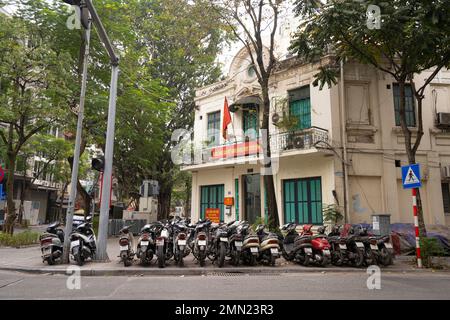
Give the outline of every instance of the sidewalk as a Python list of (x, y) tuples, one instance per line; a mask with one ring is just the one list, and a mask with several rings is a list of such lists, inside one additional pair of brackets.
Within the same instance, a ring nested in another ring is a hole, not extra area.
[[(233, 273), (260, 274), (288, 273), (321, 272), (354, 272), (365, 273), (367, 268), (336, 267), (331, 265), (325, 268), (310, 266), (312, 267), (306, 267), (290, 262), (286, 261), (282, 258), (278, 259), (275, 267), (258, 265), (254, 267), (246, 266), (234, 267), (227, 260), (223, 268), (218, 267), (208, 260), (205, 267), (200, 267), (191, 254), (185, 258), (184, 262), (185, 266), (181, 268), (175, 265), (173, 259), (168, 262), (165, 268), (158, 268), (154, 258), (152, 264), (146, 267), (141, 266), (136, 259), (131, 267), (124, 267), (117, 256), (118, 254), (118, 238), (110, 238), (108, 241), (108, 254), (110, 262), (104, 263), (100, 263), (88, 261), (81, 268), (81, 275), (88, 276), (111, 276), (115, 275), (140, 276), (148, 275), (160, 276), (209, 275)], [(32, 246), (21, 248), (0, 247), (0, 270), (17, 271), (21, 272), (53, 274), (66, 274), (67, 265), (58, 265), (52, 266), (42, 263), (41, 254), (39, 245)], [(436, 272), (433, 270), (427, 269), (421, 270), (416, 268), (413, 262), (413, 257), (406, 256), (396, 258), (393, 266), (382, 268), (383, 271), (388, 272), (406, 273), (407, 272)], [(449, 269), (446, 270), (435, 270), (438, 271), (450, 271)], [(73, 261), (70, 265), (75, 265)]]

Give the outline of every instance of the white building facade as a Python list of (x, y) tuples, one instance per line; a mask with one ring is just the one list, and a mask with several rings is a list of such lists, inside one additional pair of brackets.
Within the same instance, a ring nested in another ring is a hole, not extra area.
[[(312, 84), (319, 65), (304, 63), (294, 58), (288, 58), (281, 62), (270, 82), (270, 144), (275, 161), (274, 182), (280, 223), (323, 224), (323, 210), (326, 205), (335, 204), (344, 209), (343, 147), (347, 149), (347, 163), (348, 223), (371, 223), (374, 214), (388, 214), (392, 223), (413, 223), (411, 191), (402, 189), (401, 166), (407, 164), (403, 136), (398, 119), (398, 87), (391, 77), (366, 65), (348, 63), (344, 65), (344, 80), (329, 88), (325, 85), (322, 90)], [(244, 220), (255, 222), (259, 217), (264, 220), (267, 214), (263, 176), (263, 156), (260, 144), (262, 113), (259, 97), (260, 89), (246, 50), (242, 49), (235, 57), (230, 67), (229, 75), (225, 80), (197, 90), (194, 130), (194, 144), (203, 151), (193, 162), (182, 167), (192, 173), (192, 193), (191, 216), (193, 221), (206, 217), (208, 209), (219, 208), (221, 221)], [(450, 82), (450, 72), (444, 69), (427, 88), (423, 105), (424, 136), (417, 154), (417, 162), (421, 164), (423, 209), (426, 224), (450, 225), (450, 118)], [(407, 88), (407, 121), (414, 135), (417, 131), (417, 105)], [(227, 128), (232, 137), (225, 140), (221, 134), (225, 96), (229, 101), (232, 123)], [(415, 76), (416, 84), (421, 85), (429, 72)], [(224, 205), (233, 198), (230, 206)]]

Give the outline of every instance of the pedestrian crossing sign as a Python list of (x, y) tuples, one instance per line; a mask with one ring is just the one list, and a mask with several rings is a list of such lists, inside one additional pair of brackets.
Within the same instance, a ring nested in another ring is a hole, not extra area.
[(420, 168), (419, 164), (411, 164), (413, 165), (402, 166), (402, 180), (403, 188), (406, 189), (417, 188), (421, 187)]

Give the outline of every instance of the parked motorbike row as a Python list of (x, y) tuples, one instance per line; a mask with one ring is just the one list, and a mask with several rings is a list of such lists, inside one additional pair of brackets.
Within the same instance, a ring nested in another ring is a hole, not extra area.
[[(131, 266), (136, 257), (142, 266), (149, 266), (154, 260), (160, 268), (164, 268), (169, 260), (173, 258), (176, 264), (180, 267), (184, 265), (184, 258), (192, 254), (201, 267), (205, 266), (207, 259), (223, 268), (226, 258), (235, 266), (242, 264), (253, 266), (259, 263), (275, 266), (277, 260), (281, 255), (286, 259), (306, 266), (311, 265), (325, 266), (331, 264), (338, 266), (347, 265), (361, 267), (376, 264), (385, 266), (393, 264), (393, 248), (388, 236), (380, 237), (368, 235), (367, 230), (360, 226), (352, 227), (346, 236), (342, 235), (341, 226), (333, 226), (329, 234), (325, 235), (325, 227), (319, 227), (317, 235), (312, 233), (312, 225), (305, 225), (299, 234), (295, 223), (289, 223), (282, 226), (279, 234), (267, 232), (264, 225), (258, 225), (254, 231), (247, 221), (233, 221), (229, 223), (214, 224), (208, 220), (202, 220), (192, 224), (189, 219), (176, 218), (169, 221), (158, 221), (145, 225), (140, 231), (136, 245), (129, 225), (120, 230), (119, 243), (119, 257), (126, 267)], [(96, 239), (92, 226), (90, 216), (83, 223), (74, 226), (70, 238), (70, 256), (80, 267), (87, 260), (95, 256), (96, 248)], [(40, 238), (42, 259), (50, 265), (57, 263), (62, 258), (64, 234), (59, 222), (52, 223)]]
[(280, 244), (277, 234), (266, 232), (264, 225), (259, 225), (254, 233), (250, 230), (251, 225), (244, 221), (235, 221), (228, 223), (213, 224), (210, 220), (201, 220), (193, 225), (189, 220), (179, 219), (165, 222), (158, 221), (146, 225), (141, 229), (137, 243), (136, 250), (133, 250), (133, 236), (129, 230), (130, 226), (124, 227), (120, 232), (119, 244), (120, 248), (119, 256), (125, 266), (130, 266), (135, 257), (139, 260), (141, 265), (149, 265), (154, 257), (160, 269), (164, 267), (172, 257), (178, 266), (183, 266), (185, 257), (191, 253), (202, 268), (208, 259), (220, 267), (224, 266), (226, 257), (236, 266), (242, 263), (253, 266), (259, 262), (274, 265), (277, 258), (281, 256)]
[[(81, 267), (87, 259), (91, 259), (95, 256), (96, 248), (96, 237), (92, 227), (92, 217), (88, 216), (84, 222), (73, 224), (72, 232), (69, 237), (70, 243), (70, 258), (76, 262)], [(59, 222), (55, 222), (48, 226), (45, 233), (40, 236), (40, 244), (43, 262), (52, 265), (58, 262), (62, 259), (64, 238), (64, 232)]]
[(384, 236), (380, 237), (368, 235), (367, 230), (361, 226), (351, 227), (347, 236), (342, 236), (341, 226), (333, 226), (330, 233), (326, 236), (324, 227), (318, 227), (318, 234), (313, 235), (312, 229), (312, 225), (304, 225), (301, 234), (297, 233), (295, 224), (291, 223), (281, 227), (282, 235), (282, 254), (285, 259), (290, 261), (294, 261), (305, 266), (312, 264), (321, 266), (325, 266), (331, 263), (337, 266), (348, 265), (356, 267), (361, 267), (376, 264), (386, 266), (393, 264), (393, 258), (394, 254), (392, 245), (389, 241), (389, 236)]

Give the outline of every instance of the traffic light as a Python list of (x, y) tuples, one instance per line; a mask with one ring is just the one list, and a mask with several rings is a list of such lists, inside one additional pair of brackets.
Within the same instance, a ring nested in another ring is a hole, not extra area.
[(97, 171), (102, 172), (104, 171), (105, 160), (103, 156), (98, 158), (93, 158), (91, 164), (93, 169)]

